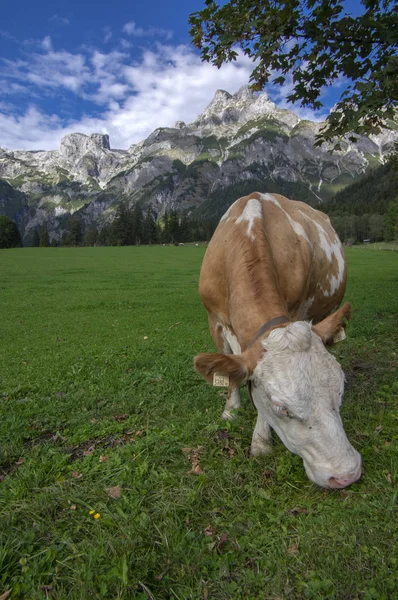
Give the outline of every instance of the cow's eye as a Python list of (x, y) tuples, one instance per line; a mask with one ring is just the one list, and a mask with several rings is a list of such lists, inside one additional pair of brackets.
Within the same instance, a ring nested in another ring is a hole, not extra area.
[(291, 416), (287, 408), (284, 406), (280, 404), (273, 403), (274, 409), (278, 415), (283, 416), (289, 417)]

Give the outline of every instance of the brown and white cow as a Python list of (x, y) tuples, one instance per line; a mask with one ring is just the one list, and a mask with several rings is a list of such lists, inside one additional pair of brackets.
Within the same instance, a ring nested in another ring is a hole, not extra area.
[(351, 306), (348, 302), (336, 311), (344, 295), (346, 283), (346, 265), (341, 244), (326, 215), (301, 202), (291, 201), (278, 194), (262, 194), (257, 192), (236, 201), (223, 216), (210, 242), (203, 261), (200, 278), (199, 290), (202, 301), (207, 310), (211, 334), (220, 353), (195, 356), (195, 369), (211, 384), (215, 375), (229, 377), (228, 397), (223, 414), (225, 420), (233, 417), (232, 411), (240, 406), (239, 384), (249, 382), (258, 415), (251, 446), (252, 455), (267, 454), (271, 445), (271, 428), (275, 430), (287, 448), (302, 457), (307, 475), (315, 484), (330, 488), (343, 488), (361, 477), (361, 457), (347, 439), (339, 413), (344, 387), (344, 374), (338, 362), (325, 348), (345, 324), (344, 320), (350, 317)]

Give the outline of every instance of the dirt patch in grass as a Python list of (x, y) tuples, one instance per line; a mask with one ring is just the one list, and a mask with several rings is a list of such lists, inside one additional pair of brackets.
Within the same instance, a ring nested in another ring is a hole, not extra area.
[(222, 454), (225, 458), (230, 458), (236, 455), (237, 444), (234, 436), (227, 430), (223, 430), (221, 429), (216, 432), (216, 441), (219, 441)]
[(24, 463), (24, 458), (20, 457), (22, 458), (17, 459), (13, 458), (8, 461), (4, 462), (0, 467), (0, 482), (1, 482), (8, 476), (18, 469), (18, 467)]
[[(70, 461), (72, 462), (90, 455), (98, 448), (113, 448), (125, 444), (134, 443), (137, 438), (146, 436), (146, 431), (141, 429), (134, 431), (125, 431), (121, 434), (111, 434), (97, 438), (93, 438), (79, 444), (72, 446), (66, 446), (61, 450), (70, 455)], [(33, 438), (24, 439), (24, 448), (28, 450), (47, 443), (62, 446), (68, 439), (57, 432), (42, 431), (44, 432)], [(0, 483), (8, 476), (14, 473), (24, 462), (24, 458), (13, 457), (0, 465)]]
[(110, 434), (99, 438), (94, 438), (77, 445), (66, 447), (64, 451), (70, 455), (70, 459), (72, 462), (76, 460), (90, 455), (98, 448), (111, 448), (119, 446), (123, 444), (134, 443), (137, 438), (146, 436), (145, 430), (138, 430), (136, 431), (126, 431), (119, 435)]
[(58, 433), (59, 432), (53, 433), (55, 432), (44, 431), (39, 435), (33, 438), (25, 439), (24, 443), (24, 447), (28, 449), (47, 443), (59, 443), (63, 442), (67, 439)]
[(344, 373), (346, 381), (345, 389), (349, 389), (353, 385), (359, 377), (363, 377), (370, 378), (374, 369), (372, 365), (368, 363), (355, 358), (350, 361), (348, 368), (344, 369)]

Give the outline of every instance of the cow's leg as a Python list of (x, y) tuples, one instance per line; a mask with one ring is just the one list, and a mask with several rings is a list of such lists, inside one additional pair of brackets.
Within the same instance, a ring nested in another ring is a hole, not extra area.
[[(233, 351), (229, 343), (223, 333), (222, 327), (216, 320), (216, 319), (209, 314), (208, 318), (210, 331), (214, 341), (218, 349), (226, 354), (233, 354)], [(234, 417), (233, 410), (239, 408), (241, 404), (239, 388), (233, 388), (229, 385), (227, 400), (221, 417), (225, 420), (232, 420)]]
[(268, 423), (263, 417), (259, 411), (255, 428), (253, 434), (251, 446), (251, 456), (257, 456), (266, 454), (271, 451), (272, 445), (271, 429)]
[(227, 400), (221, 417), (225, 420), (232, 420), (234, 417), (233, 410), (239, 408), (241, 404), (239, 388), (234, 388), (228, 387), (228, 395)]

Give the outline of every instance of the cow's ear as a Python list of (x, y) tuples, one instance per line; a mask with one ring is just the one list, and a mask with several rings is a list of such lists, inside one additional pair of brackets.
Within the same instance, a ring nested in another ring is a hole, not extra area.
[(349, 320), (351, 316), (351, 304), (347, 302), (335, 312), (317, 324), (312, 327), (312, 329), (322, 340), (325, 345), (332, 344), (335, 337), (346, 325), (345, 320)]
[(208, 383), (213, 384), (213, 378), (214, 374), (220, 375), (229, 378), (229, 385), (235, 387), (247, 380), (249, 376), (249, 370), (248, 365), (241, 355), (233, 355), (218, 353), (203, 353), (198, 355), (194, 359), (194, 366), (196, 370)]

